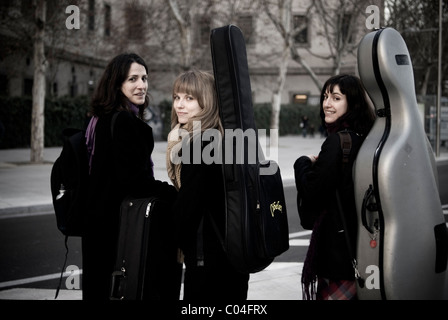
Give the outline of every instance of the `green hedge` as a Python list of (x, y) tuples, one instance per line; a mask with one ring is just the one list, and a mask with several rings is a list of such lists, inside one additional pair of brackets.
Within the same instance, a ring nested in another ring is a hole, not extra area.
[[(46, 99), (44, 115), (45, 116), (44, 133), (45, 147), (62, 146), (62, 130), (67, 127), (79, 128), (83, 128), (86, 123), (89, 106), (89, 99), (85, 96), (80, 96), (75, 98), (66, 97), (62, 97), (54, 99)], [(0, 120), (4, 127), (4, 131), (0, 138), (0, 149), (15, 148), (27, 148), (30, 146), (32, 101), (32, 97), (0, 97)]]
[[(89, 100), (87, 96), (80, 96), (75, 98), (63, 97), (51, 99), (46, 99), (45, 110), (45, 147), (62, 146), (62, 130), (67, 127), (82, 128), (86, 125), (89, 104)], [(13, 148), (25, 148), (30, 146), (31, 118), (32, 101), (31, 97), (0, 97), (0, 120), (5, 129), (3, 135), (0, 135), (0, 149)], [(320, 125), (319, 111), (317, 106), (297, 105), (282, 105), (280, 115), (280, 122), (279, 135), (300, 134), (300, 120), (302, 116), (307, 115), (311, 125), (318, 129)], [(267, 134), (269, 134), (271, 111), (271, 105), (267, 103), (263, 104), (258, 104), (254, 106), (254, 113), (257, 129), (267, 129)], [(165, 141), (170, 130), (171, 106), (171, 101), (165, 100), (159, 104), (163, 124), (162, 139)]]
[[(279, 135), (282, 136), (291, 134), (295, 135), (301, 133), (300, 124), (302, 117), (306, 115), (309, 119), (309, 125), (317, 129), (320, 127), (321, 122), (319, 114), (319, 109), (317, 106), (299, 105), (296, 104), (292, 105), (281, 105), (279, 124)], [(254, 106), (254, 113), (257, 129), (266, 129), (269, 135), (270, 122), (271, 112), (272, 114), (271, 104), (259, 104)]]

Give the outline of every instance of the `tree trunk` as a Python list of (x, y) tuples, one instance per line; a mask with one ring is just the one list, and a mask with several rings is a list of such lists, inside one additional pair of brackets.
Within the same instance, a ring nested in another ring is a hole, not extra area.
[[(281, 96), (284, 86), (286, 78), (288, 61), (289, 59), (290, 49), (287, 42), (285, 40), (285, 45), (283, 49), (282, 59), (280, 63), (279, 69), (279, 73), (277, 79), (277, 88), (273, 90), (272, 101), (272, 110), (270, 128), (274, 130), (279, 130), (279, 119), (281, 107)], [(270, 145), (277, 147), (278, 145), (278, 135), (272, 135), (271, 138)]]
[(319, 92), (320, 92), (321, 89), (323, 84), (320, 82), (317, 76), (309, 65), (303, 59), (298, 52), (296, 47), (295, 46), (291, 46), (291, 56), (293, 60), (301, 65), (306, 71), (311, 78), (313, 82), (316, 86)]
[[(174, 0), (168, 0), (168, 3), (176, 21), (177, 22), (180, 34), (181, 58), (181, 68), (184, 72), (191, 68), (192, 60), (192, 32), (190, 23), (185, 20), (182, 16), (179, 6), (178, 2)], [(190, 11), (189, 13), (190, 17), (191, 15)]]
[(430, 64), (425, 70), (424, 77), (423, 75), (423, 80), (420, 87), (419, 94), (423, 96), (425, 96), (427, 93), (427, 89), (430, 76), (432, 67)]
[(36, 26), (34, 41), (34, 76), (32, 92), (32, 108), (31, 131), (31, 154), (30, 161), (34, 163), (38, 163), (43, 161), (44, 145), (44, 117), (45, 95), (45, 84), (46, 62), (44, 48), (44, 43), (46, 12), (46, 0), (36, 0), (35, 15), (35, 28)]

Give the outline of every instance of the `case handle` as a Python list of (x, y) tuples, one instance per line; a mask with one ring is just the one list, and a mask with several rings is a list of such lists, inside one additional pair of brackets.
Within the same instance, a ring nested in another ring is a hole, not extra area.
[(373, 186), (369, 184), (369, 187), (365, 193), (362, 204), (361, 214), (361, 218), (363, 226), (366, 228), (369, 233), (373, 234), (376, 231), (371, 227), (370, 227), (367, 221), (366, 212), (367, 210), (371, 212), (378, 211), (378, 209), (376, 203), (369, 203), (369, 201), (373, 193)]

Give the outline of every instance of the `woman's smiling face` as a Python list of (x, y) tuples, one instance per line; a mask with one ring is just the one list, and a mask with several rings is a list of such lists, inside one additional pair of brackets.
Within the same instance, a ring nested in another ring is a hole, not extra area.
[(175, 110), (178, 118), (178, 122), (181, 124), (186, 124), (190, 118), (198, 114), (202, 110), (196, 98), (189, 94), (183, 93), (175, 93), (173, 96), (174, 103), (173, 104)]
[(325, 117), (325, 123), (330, 124), (336, 122), (339, 118), (347, 112), (348, 108), (347, 100), (345, 95), (341, 93), (339, 85), (334, 85), (332, 92), (329, 92), (328, 87), (324, 95), (323, 103), (322, 105)]
[(122, 85), (121, 90), (126, 97), (135, 105), (141, 105), (145, 103), (146, 92), (148, 88), (147, 78), (147, 74), (146, 70), (144, 66), (135, 62), (131, 64), (128, 75)]

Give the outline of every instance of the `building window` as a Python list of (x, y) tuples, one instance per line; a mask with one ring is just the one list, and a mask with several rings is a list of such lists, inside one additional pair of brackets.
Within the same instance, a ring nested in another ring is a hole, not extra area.
[(304, 93), (294, 93), (292, 97), (292, 103), (295, 104), (307, 104), (308, 100), (308, 94)]
[(307, 45), (308, 43), (308, 19), (306, 16), (302, 15), (294, 15), (293, 18), (293, 25), (295, 33), (294, 36), (294, 42), (297, 44), (303, 45)]
[(95, 0), (89, 0), (88, 3), (88, 30), (90, 31), (94, 31), (95, 27)]
[(351, 18), (353, 17), (349, 14), (343, 14), (341, 25), (341, 29), (342, 41), (345, 42), (348, 36), (348, 43), (353, 43), (353, 30), (351, 30), (351, 27), (354, 25), (350, 26)]
[(127, 38), (131, 40), (141, 40), (142, 35), (145, 31), (143, 25), (145, 21), (145, 10), (142, 6), (135, 2), (131, 2), (126, 4), (125, 11), (125, 19), (127, 31)]
[(72, 97), (76, 97), (78, 94), (78, 87), (77, 83), (76, 76), (74, 76), (73, 75), (72, 80), (69, 84), (70, 92), (70, 96)]
[(8, 77), (5, 75), (4, 74), (0, 74), (0, 95), (8, 95), (9, 91), (9, 84)]
[(199, 20), (199, 38), (198, 40), (200, 45), (208, 45), (210, 41), (210, 18), (207, 16), (201, 16)]
[(58, 97), (58, 84), (57, 82), (53, 82), (52, 87), (52, 94), (54, 97)]
[(254, 34), (253, 20), (252, 15), (241, 15), (237, 17), (237, 25), (241, 30), (243, 34), (245, 41), (247, 45), (253, 44), (255, 43)]
[(24, 96), (32, 96), (33, 81), (34, 80), (30, 78), (26, 78), (24, 79), (24, 83), (23, 92)]
[(35, 9), (33, 7), (33, 1), (21, 1), (21, 10), (22, 16), (27, 17), (34, 17), (34, 13)]
[(105, 13), (104, 20), (104, 34), (107, 38), (108, 37), (111, 35), (111, 6), (106, 4), (105, 6), (105, 10), (104, 15)]

